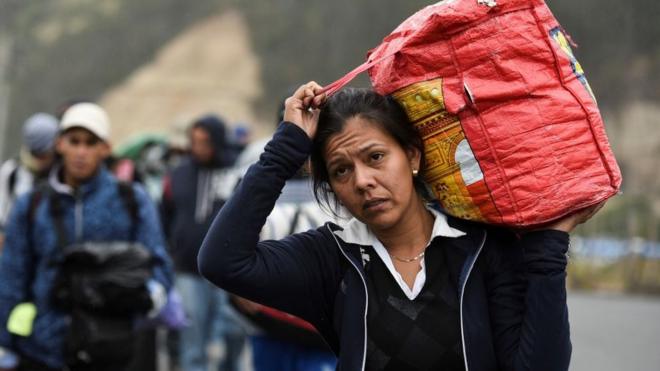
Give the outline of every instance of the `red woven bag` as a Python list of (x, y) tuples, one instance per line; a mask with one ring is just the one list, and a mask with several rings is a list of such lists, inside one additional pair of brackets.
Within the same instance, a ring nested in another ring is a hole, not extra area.
[(393, 95), (405, 108), (410, 119), (424, 138), (427, 163), (424, 175), (434, 194), (449, 213), (461, 218), (519, 227), (540, 225), (613, 196), (620, 190), (621, 174), (609, 144), (595, 99), (580, 65), (573, 55), (568, 37), (542, 0), (447, 0), (422, 9), (404, 22), (369, 53), (368, 61), (325, 89), (331, 95), (363, 71), (368, 70), (374, 89), (379, 93)]

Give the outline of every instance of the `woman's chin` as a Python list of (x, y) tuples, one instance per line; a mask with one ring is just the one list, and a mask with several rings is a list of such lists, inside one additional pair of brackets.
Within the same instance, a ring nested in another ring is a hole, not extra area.
[(372, 231), (380, 231), (387, 230), (395, 226), (397, 222), (391, 212), (381, 212), (383, 213), (374, 214), (366, 217), (361, 221), (367, 225)]

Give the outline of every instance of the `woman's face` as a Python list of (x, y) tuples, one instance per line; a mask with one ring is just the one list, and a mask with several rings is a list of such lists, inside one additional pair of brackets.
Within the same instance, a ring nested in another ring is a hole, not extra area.
[(329, 177), (330, 186), (338, 199), (353, 216), (367, 225), (374, 231), (390, 229), (406, 216), (417, 197), (414, 187), (412, 173), (413, 169), (419, 170), (420, 158), (419, 151), (412, 149), (407, 150), (401, 147), (392, 136), (387, 133), (378, 125), (360, 117), (353, 117), (347, 121), (342, 131), (328, 139), (324, 149), (324, 158)]

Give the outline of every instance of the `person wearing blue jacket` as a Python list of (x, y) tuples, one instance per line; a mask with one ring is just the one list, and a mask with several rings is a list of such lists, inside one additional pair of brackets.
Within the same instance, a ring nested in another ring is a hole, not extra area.
[[(154, 262), (152, 278), (148, 282), (149, 294), (154, 314), (164, 304), (165, 294), (172, 284), (171, 262), (165, 251), (163, 236), (157, 212), (144, 189), (137, 185), (132, 185), (134, 202), (136, 207), (136, 219), (132, 218), (118, 187), (118, 181), (102, 163), (110, 153), (109, 138), (109, 121), (104, 109), (92, 103), (79, 103), (69, 108), (62, 119), (56, 149), (62, 157), (61, 164), (52, 170), (48, 180), (50, 193), (42, 195), (35, 201), (35, 192), (19, 197), (7, 225), (5, 249), (0, 260), (0, 343), (6, 360), (9, 354), (14, 354), (21, 360), (17, 370), (61, 370), (65, 368), (64, 341), (71, 324), (70, 314), (54, 306), (51, 300), (54, 281), (57, 274), (57, 265), (52, 263), (63, 247), (58, 244), (57, 222), (62, 226), (61, 230), (71, 243), (123, 241), (139, 242), (151, 253)], [(18, 335), (8, 332), (7, 323), (11, 312), (18, 304), (31, 301), (36, 307), (36, 316), (31, 325), (31, 333)], [(52, 211), (54, 199), (58, 201), (61, 221), (53, 220)]]
[[(287, 101), (284, 120), (256, 164), (250, 168), (236, 191), (216, 217), (198, 255), (199, 271), (214, 284), (243, 297), (293, 314), (313, 323), (338, 357), (337, 370), (513, 370), (556, 371), (569, 369), (571, 347), (566, 296), (566, 269), (569, 232), (596, 212), (601, 205), (593, 206), (537, 230), (524, 233), (454, 218), (445, 214), (436, 204), (426, 202), (420, 174), (424, 171), (423, 142), (396, 101), (369, 90), (347, 89), (327, 99), (317, 83), (304, 84)], [(325, 226), (279, 240), (259, 241), (259, 232), (286, 182), (311, 155), (316, 194), (320, 200), (336, 199), (354, 217), (343, 227), (328, 222)]]

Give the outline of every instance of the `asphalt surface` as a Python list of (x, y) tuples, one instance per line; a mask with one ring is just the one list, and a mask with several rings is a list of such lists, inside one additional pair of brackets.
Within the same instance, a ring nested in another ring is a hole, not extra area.
[[(587, 293), (570, 291), (568, 297), (573, 347), (572, 359), (570, 371), (660, 371), (660, 297), (650, 297)], [(171, 368), (161, 338), (161, 345), (159, 353), (159, 370), (176, 370)], [(243, 355), (243, 365), (245, 370), (251, 370), (249, 349)], [(212, 358), (217, 359), (222, 351), (217, 349), (211, 352)]]
[(660, 298), (654, 297), (597, 294), (576, 292), (569, 292), (568, 300), (573, 348), (571, 371), (660, 371)]

